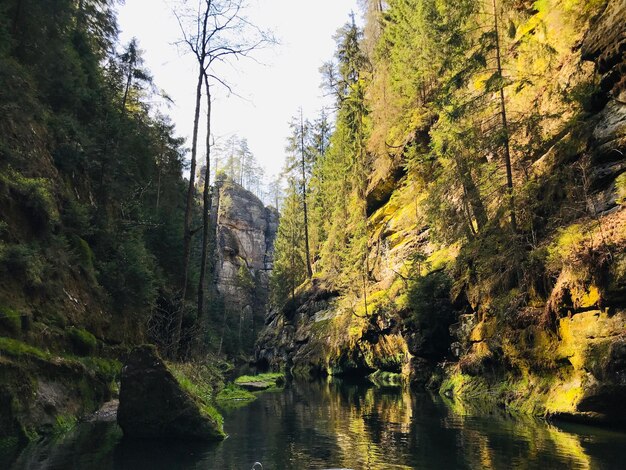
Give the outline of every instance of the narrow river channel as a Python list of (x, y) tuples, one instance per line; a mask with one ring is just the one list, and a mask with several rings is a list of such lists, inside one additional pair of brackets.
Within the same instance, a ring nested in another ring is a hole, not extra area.
[(437, 398), (397, 388), (383, 388), (335, 381), (291, 384), (283, 391), (262, 394), (252, 405), (223, 410), (228, 440), (214, 445), (168, 442), (128, 442), (122, 439), (120, 430), (112, 423), (83, 424), (64, 437), (53, 442), (32, 444), (8, 465), (10, 469), (250, 469), (255, 461), (262, 462), (264, 470), (347, 468), (363, 470), (420, 469), (626, 469), (626, 433), (591, 427), (549, 424), (538, 420), (507, 417), (500, 412), (480, 413), (440, 402)]

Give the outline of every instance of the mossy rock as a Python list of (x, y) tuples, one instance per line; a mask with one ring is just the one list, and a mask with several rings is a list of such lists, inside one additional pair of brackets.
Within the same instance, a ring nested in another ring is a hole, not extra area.
[(72, 327), (66, 332), (76, 353), (80, 355), (87, 356), (92, 354), (96, 351), (97, 345), (97, 340), (93, 334), (84, 329)]
[(156, 438), (213, 441), (225, 439), (222, 416), (203, 397), (194, 397), (179, 383), (160, 357), (153, 346), (146, 345), (135, 348), (131, 353), (122, 371), (119, 406), (117, 420), (126, 437), (131, 438), (152, 439)]
[(220, 402), (227, 401), (254, 401), (256, 398), (256, 396), (239, 386), (234, 384), (228, 384), (218, 393), (216, 397), (216, 401)]
[(285, 375), (282, 373), (267, 373), (251, 376), (246, 375), (239, 377), (235, 380), (235, 384), (243, 389), (251, 392), (258, 391), (262, 391), (275, 388), (282, 388), (285, 384)]
[(20, 313), (13, 309), (4, 306), (0, 306), (0, 328), (6, 331), (11, 334), (17, 335), (21, 333), (22, 327), (22, 317)]

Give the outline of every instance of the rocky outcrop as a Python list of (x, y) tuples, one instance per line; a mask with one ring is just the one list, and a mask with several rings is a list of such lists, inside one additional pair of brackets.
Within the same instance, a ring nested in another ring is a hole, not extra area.
[[(57, 357), (15, 340), (0, 337), (0, 401), (0, 442), (4, 438), (17, 438), (27, 440), (55, 433), (65, 426), (69, 426), (76, 421), (78, 417), (93, 413), (103, 401), (110, 400), (112, 395), (110, 386), (111, 376), (97, 370), (88, 367), (79, 360)], [(96, 361), (86, 362), (92, 366)]]
[(383, 312), (375, 312), (370, 316), (356, 316), (353, 308), (345, 303), (339, 293), (314, 278), (309, 285), (301, 286), (299, 293), (278, 312), (272, 312), (268, 317), (266, 326), (257, 342), (255, 360), (259, 367), (277, 370), (286, 369), (289, 373), (302, 377), (353, 375), (364, 376), (376, 371), (408, 374), (410, 356), (406, 342), (403, 338), (398, 322)]
[[(595, 61), (598, 67), (598, 71), (602, 76), (601, 89), (606, 93), (610, 92), (618, 99), (622, 93), (626, 92), (626, 0), (612, 0), (607, 2), (605, 9), (593, 22), (582, 44), (582, 59)], [(621, 101), (625, 101), (622, 97)]]
[(223, 439), (225, 436), (219, 422), (203, 410), (201, 404), (195, 402), (191, 395), (183, 390), (157, 353), (153, 346), (139, 346), (132, 351), (122, 370), (118, 414), (117, 421), (127, 438), (146, 438), (189, 439), (212, 441)]
[(273, 266), (273, 246), (278, 224), (278, 213), (276, 209), (264, 205), (262, 201), (253, 194), (230, 180), (217, 181), (213, 204), (213, 216), (216, 228), (216, 249), (215, 282), (218, 291), (224, 300), (227, 309), (240, 311), (245, 310), (260, 310), (260, 315), (264, 314), (264, 302), (257, 297), (266, 297), (268, 288), (269, 274)]
[(590, 143), (590, 153), (594, 159), (590, 177), (593, 194), (590, 198), (590, 211), (599, 213), (616, 208), (618, 198), (618, 190), (615, 179), (626, 170), (626, 161), (624, 157), (626, 150), (626, 0), (608, 1), (606, 8), (593, 22), (582, 44), (582, 59), (596, 62), (597, 69), (600, 76), (600, 92), (606, 105), (597, 116)]

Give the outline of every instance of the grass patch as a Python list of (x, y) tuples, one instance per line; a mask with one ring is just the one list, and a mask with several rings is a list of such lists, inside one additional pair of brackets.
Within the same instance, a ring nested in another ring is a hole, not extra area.
[(240, 387), (235, 384), (228, 384), (217, 394), (216, 399), (217, 402), (232, 401), (241, 401), (246, 402), (253, 401), (257, 398), (254, 394)]
[(71, 415), (58, 415), (56, 417), (52, 432), (53, 435), (58, 436), (66, 433), (72, 430), (77, 424), (78, 420), (75, 416)]
[(192, 364), (175, 364), (171, 363), (167, 365), (174, 376), (183, 389), (193, 396), (208, 404), (212, 402), (214, 386), (212, 382), (212, 377), (203, 373), (204, 367)]
[(263, 373), (265, 374), (252, 375), (246, 375), (238, 377), (234, 382), (235, 384), (256, 383), (268, 384), (269, 386), (273, 386), (279, 388), (283, 386), (285, 382), (285, 377), (284, 373)]
[(24, 356), (34, 357), (45, 360), (49, 360), (51, 356), (48, 352), (42, 350), (35, 347), (14, 339), (4, 337), (0, 337), (0, 353), (6, 354), (13, 357), (18, 358)]

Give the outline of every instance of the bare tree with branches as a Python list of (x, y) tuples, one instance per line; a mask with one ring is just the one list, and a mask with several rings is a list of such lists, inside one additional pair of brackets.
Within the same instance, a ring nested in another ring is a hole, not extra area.
[(191, 158), (190, 179), (187, 195), (184, 228), (184, 273), (181, 308), (177, 315), (174, 333), (174, 344), (179, 344), (187, 289), (192, 237), (197, 230), (192, 229), (192, 211), (195, 189), (195, 175), (197, 160), (199, 126), (203, 84), (205, 90), (207, 107), (206, 112), (206, 163), (203, 193), (202, 249), (197, 308), (198, 321), (202, 324), (201, 335), (206, 332), (206, 321), (204, 311), (205, 288), (210, 228), (211, 192), (210, 182), (212, 83), (222, 85), (231, 93), (232, 89), (228, 83), (216, 73), (216, 65), (244, 57), (250, 57), (251, 52), (275, 41), (272, 35), (251, 23), (243, 14), (246, 5), (243, 0), (197, 0), (196, 7), (190, 7), (192, 0), (184, 0), (180, 10), (174, 13), (178, 20), (182, 36), (181, 44), (196, 57), (198, 69)]

